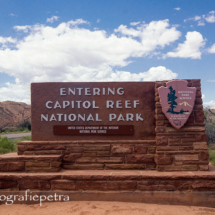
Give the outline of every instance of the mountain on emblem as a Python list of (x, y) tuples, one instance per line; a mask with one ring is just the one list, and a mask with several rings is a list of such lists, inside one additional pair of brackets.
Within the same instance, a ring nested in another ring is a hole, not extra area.
[(184, 80), (175, 80), (167, 82), (167, 87), (163, 87), (163, 86), (158, 88), (159, 95), (163, 113), (165, 114), (172, 126), (178, 129), (182, 127), (185, 124), (189, 117), (193, 109), (196, 96), (196, 88), (194, 87), (187, 87), (188, 82)]

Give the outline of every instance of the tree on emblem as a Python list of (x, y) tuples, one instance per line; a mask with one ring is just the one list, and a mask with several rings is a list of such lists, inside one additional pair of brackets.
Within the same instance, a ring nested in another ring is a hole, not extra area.
[(167, 112), (175, 114), (173, 113), (175, 113), (174, 108), (176, 108), (177, 104), (177, 102), (175, 100), (179, 97), (175, 96), (175, 89), (174, 91), (171, 85), (169, 88), (170, 92), (167, 97), (168, 97), (168, 103), (170, 106), (170, 107)]
[[(170, 106), (167, 112), (167, 113), (178, 114), (182, 114), (189, 113), (189, 111), (187, 110), (185, 111), (182, 107), (181, 110), (178, 112), (173, 110), (178, 106), (176, 105), (178, 105), (176, 101), (175, 100), (179, 97), (175, 96), (176, 91), (175, 93), (175, 89), (174, 91), (171, 85), (169, 88), (170, 92), (167, 97), (168, 97), (168, 103)], [(185, 102), (181, 103), (184, 104), (184, 103)], [(181, 105), (180, 103), (179, 105)]]

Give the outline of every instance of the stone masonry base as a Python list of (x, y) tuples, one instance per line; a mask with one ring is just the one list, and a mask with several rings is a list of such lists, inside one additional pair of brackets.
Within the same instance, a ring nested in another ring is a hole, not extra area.
[[(157, 172), (153, 171), (127, 170), (61, 170), (60, 172), (52, 173), (0, 173), (0, 195), (24, 195), (24, 192), (29, 189), (28, 195), (52, 195), (55, 193), (65, 195), (69, 195), (69, 200), (80, 201), (114, 201), (137, 202), (179, 205), (193, 205), (200, 206), (215, 207), (215, 167), (210, 165), (209, 171), (205, 172), (196, 171), (184, 172)], [(15, 202), (18, 203), (27, 203), (32, 204), (37, 202), (28, 201), (24, 202)]]
[[(88, 169), (122, 169), (120, 170), (127, 169), (156, 170), (155, 157), (155, 153), (156, 149), (155, 144), (155, 140), (121, 140), (113, 141), (109, 140), (103, 141), (85, 141), (25, 141), (18, 143), (18, 157), (30, 157), (43, 156), (51, 156), (49, 155), (61, 156), (61, 168), (74, 170), (83, 169), (87, 170)], [(37, 162), (35, 163), (32, 162), (27, 164), (28, 171), (32, 170), (33, 171), (39, 170), (43, 168), (45, 164), (41, 162)], [(48, 167), (50, 162), (46, 162)], [(0, 160), (0, 166), (1, 164), (1, 158)]]

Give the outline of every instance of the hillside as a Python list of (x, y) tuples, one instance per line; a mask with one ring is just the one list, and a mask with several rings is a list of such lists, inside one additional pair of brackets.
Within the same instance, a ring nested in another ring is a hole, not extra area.
[(206, 119), (209, 121), (215, 122), (215, 109), (209, 108), (211, 109), (205, 108), (204, 110)]
[(31, 106), (21, 102), (5, 101), (4, 102), (0, 102), (0, 129), (4, 129), (7, 127), (15, 127), (19, 125), (20, 123), (28, 121), (31, 121)]

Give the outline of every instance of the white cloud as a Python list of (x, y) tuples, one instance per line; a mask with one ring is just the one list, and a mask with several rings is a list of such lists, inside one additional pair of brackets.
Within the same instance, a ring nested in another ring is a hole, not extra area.
[(179, 7), (173, 9), (178, 11), (182, 8)]
[(57, 16), (52, 16), (51, 18), (47, 18), (46, 22), (48, 22), (53, 23), (53, 22), (58, 20), (60, 18)]
[(98, 23), (102, 20), (99, 19), (97, 19), (97, 23)]
[(140, 39), (142, 47), (142, 50), (139, 55), (148, 54), (152, 51), (158, 48), (163, 48), (168, 45), (169, 45), (176, 40), (181, 36), (181, 32), (177, 31), (175, 26), (170, 27), (168, 18), (167, 20), (157, 21), (153, 21), (148, 24), (143, 24), (135, 29), (133, 28), (128, 28), (124, 25), (120, 25), (115, 31), (120, 33), (123, 35), (131, 37), (136, 37)]
[(205, 46), (205, 41), (202, 36), (199, 32), (194, 31), (192, 32), (187, 32), (185, 41), (183, 44), (179, 44), (177, 48), (173, 51), (175, 52), (169, 52), (163, 57), (175, 57), (186, 58), (197, 59), (201, 59), (201, 53), (200, 48)]
[(198, 16), (198, 15), (192, 18), (185, 19), (184, 22), (192, 20), (190, 21), (198, 21), (198, 26), (203, 26), (206, 24), (203, 22), (207, 21), (205, 22), (213, 23), (215, 22), (215, 18), (214, 14), (215, 16), (215, 11), (211, 11), (206, 15), (202, 14), (204, 15)]
[(201, 16), (196, 16), (192, 18), (185, 19), (184, 22), (186, 22), (190, 20), (196, 21), (201, 20)]
[(11, 43), (16, 43), (17, 41), (17, 39), (16, 38), (8, 37), (1, 37), (0, 35), (0, 44)]
[(215, 53), (215, 42), (208, 50), (209, 53)]
[(194, 18), (190, 18), (190, 20), (192, 20), (196, 21), (201, 20), (201, 16), (195, 16)]
[(12, 13), (10, 13), (9, 16), (18, 16)]
[[(135, 73), (119, 69), (131, 63), (130, 58), (149, 56), (158, 49), (162, 48), (177, 40), (181, 33), (175, 27), (169, 26), (168, 20), (156, 21), (135, 28), (129, 29), (125, 26), (120, 26), (115, 32), (109, 35), (103, 30), (90, 30), (86, 28), (80, 28), (78, 24), (88, 24), (85, 20), (80, 19), (67, 22), (63, 22), (56, 27), (47, 26), (38, 24), (31, 26), (15, 26), (14, 29), (18, 31), (23, 31), (27, 33), (21, 40), (16, 39), (15, 48), (11, 49), (0, 50), (0, 72), (3, 72), (15, 78), (15, 84), (8, 83), (6, 87), (0, 88), (0, 101), (9, 100), (29, 102), (30, 94), (30, 82), (56, 82), (93, 81), (150, 81), (176, 78), (177, 74), (162, 66), (154, 67), (145, 72)], [(116, 71), (115, 67), (119, 68)]]
[(208, 80), (208, 82), (215, 82), (215, 80)]
[(7, 100), (20, 102), (24, 102), (28, 104), (30, 104), (30, 85), (29, 83), (24, 85), (22, 84), (16, 84), (6, 83), (7, 87), (4, 87), (0, 88), (0, 92), (1, 96), (0, 97), (0, 101), (7, 101)]
[(206, 16), (205, 20), (210, 23), (214, 23), (215, 21), (215, 15), (214, 17), (215, 11), (212, 11), (208, 13), (210, 14)]
[(154, 67), (150, 68), (147, 72), (141, 73), (139, 73), (139, 76), (143, 78), (143, 81), (152, 81), (165, 80), (169, 80), (174, 79), (178, 76), (177, 73), (173, 73), (170, 69), (166, 69), (166, 68), (162, 66), (157, 66), (159, 67)]
[(204, 19), (205, 15), (201, 15), (203, 16), (196, 16), (192, 18), (185, 19), (184, 22), (191, 21), (189, 20), (196, 21), (198, 22), (198, 26), (204, 26), (205, 25), (204, 21), (206, 21)]
[(200, 20), (199, 22), (198, 20), (198, 26), (205, 26), (205, 23), (204, 22)]
[(135, 26), (139, 24), (140, 24), (140, 20), (139, 22), (131, 22), (130, 25)]
[(206, 107), (215, 107), (215, 101), (213, 100), (209, 101), (211, 102), (205, 102), (202, 104)]
[(26, 33), (28, 33), (28, 32), (31, 28), (31, 26), (30, 25), (26, 25), (24, 26), (14, 26), (13, 28), (17, 31), (22, 31)]
[(89, 22), (82, 19), (78, 19), (74, 20), (76, 21), (72, 20), (66, 23), (72, 26), (76, 26), (82, 24), (89, 24)]
[(202, 95), (202, 99), (205, 99), (205, 95), (203, 93)]

